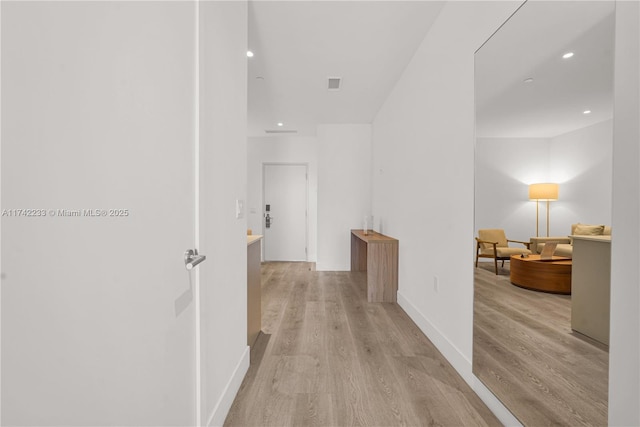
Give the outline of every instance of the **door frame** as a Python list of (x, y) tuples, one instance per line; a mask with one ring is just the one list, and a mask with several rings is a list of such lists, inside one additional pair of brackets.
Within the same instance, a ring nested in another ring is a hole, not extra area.
[(266, 168), (269, 166), (304, 166), (306, 179), (305, 182), (305, 262), (308, 262), (309, 258), (309, 162), (262, 162), (262, 193), (261, 216), (262, 214), (261, 225), (265, 238), (262, 247), (262, 260), (267, 261), (265, 258), (267, 241), (264, 220), (266, 184)]
[[(200, 66), (200, 1), (196, 1), (194, 7), (194, 60), (194, 136), (194, 169), (193, 173), (194, 185), (194, 247), (200, 252), (200, 174), (200, 149), (201, 145), (200, 134)], [(201, 287), (200, 269), (196, 267), (194, 282), (194, 346), (195, 358), (194, 362), (195, 388), (195, 402), (194, 409), (196, 426), (201, 426), (203, 417), (202, 410), (202, 357), (201, 353), (202, 349), (201, 340), (202, 335)]]

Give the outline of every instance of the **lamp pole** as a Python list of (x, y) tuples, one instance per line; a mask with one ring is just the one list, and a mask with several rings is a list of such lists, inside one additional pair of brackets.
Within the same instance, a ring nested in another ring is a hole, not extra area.
[(547, 216), (546, 220), (547, 224), (547, 232), (546, 236), (549, 237), (549, 220), (550, 216), (549, 211), (550, 206), (549, 202), (551, 201), (547, 200), (547, 213), (546, 211)]
[(539, 199), (536, 199), (536, 237), (539, 237)]

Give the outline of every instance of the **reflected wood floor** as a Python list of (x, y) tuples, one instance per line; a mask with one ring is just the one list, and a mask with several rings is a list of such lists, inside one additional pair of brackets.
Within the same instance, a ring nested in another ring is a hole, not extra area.
[(608, 375), (608, 347), (571, 330), (571, 296), (532, 291), (513, 286), (509, 280), (508, 262), (495, 276), (493, 263), (482, 263), (475, 271), (474, 326), (474, 347), (473, 354), (474, 372), (514, 414), (524, 425), (533, 426), (553, 425), (570, 426), (586, 425), (607, 426)]
[(367, 303), (366, 298), (366, 276), (362, 273), (340, 272), (316, 272), (312, 263), (265, 263), (262, 267), (262, 330), (251, 352), (251, 365), (225, 422), (225, 426), (458, 426), (501, 425), (495, 417), (396, 303)]

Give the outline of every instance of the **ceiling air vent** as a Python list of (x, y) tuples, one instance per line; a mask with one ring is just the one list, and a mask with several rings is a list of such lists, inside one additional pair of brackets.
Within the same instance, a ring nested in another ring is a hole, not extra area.
[(270, 134), (290, 134), (297, 133), (297, 130), (281, 130), (276, 129), (272, 130), (265, 130), (265, 133)]
[(335, 91), (340, 90), (341, 82), (341, 78), (339, 77), (329, 77), (328, 80), (328, 90), (333, 91)]

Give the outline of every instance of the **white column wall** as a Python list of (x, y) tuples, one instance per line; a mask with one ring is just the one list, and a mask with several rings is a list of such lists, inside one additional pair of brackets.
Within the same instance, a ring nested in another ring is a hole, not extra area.
[(640, 65), (640, 8), (637, 1), (617, 1), (616, 9), (615, 85), (613, 167), (613, 193), (611, 307), (609, 375), (609, 425), (616, 426), (640, 425), (640, 339), (640, 269), (638, 261), (640, 257), (640, 127)]
[(200, 270), (201, 352), (202, 371), (201, 420), (203, 425), (222, 425), (249, 365), (249, 348), (246, 341), (247, 327), (247, 278), (246, 211), (242, 218), (236, 218), (236, 200), (247, 200), (247, 139), (246, 135), (247, 105), (247, 1), (206, 1), (200, 3), (200, 220), (200, 251), (208, 257)]

